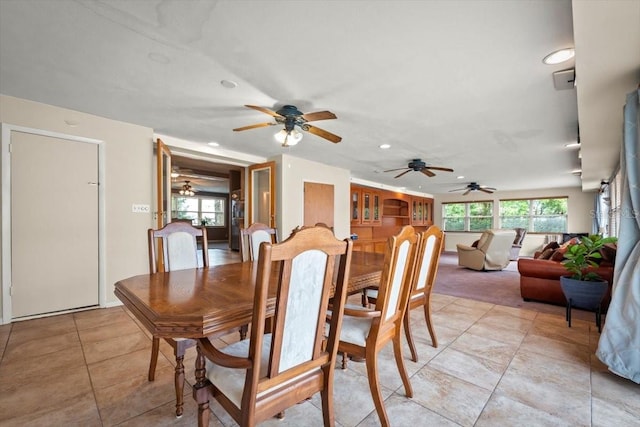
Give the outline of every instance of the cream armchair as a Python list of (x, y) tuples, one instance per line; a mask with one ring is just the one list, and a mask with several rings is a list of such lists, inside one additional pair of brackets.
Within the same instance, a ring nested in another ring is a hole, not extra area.
[(516, 235), (515, 230), (485, 230), (478, 241), (477, 247), (472, 247), (460, 244), (457, 244), (458, 259), (458, 264), (465, 267), (476, 270), (502, 270), (510, 263), (510, 251)]

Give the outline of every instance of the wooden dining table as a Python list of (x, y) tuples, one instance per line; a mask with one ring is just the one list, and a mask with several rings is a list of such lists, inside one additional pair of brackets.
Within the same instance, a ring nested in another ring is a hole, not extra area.
[[(170, 272), (138, 275), (116, 282), (114, 293), (122, 302), (154, 336), (162, 338), (198, 338), (215, 336), (251, 322), (257, 267), (257, 262), (248, 261), (244, 262), (210, 266), (206, 268), (181, 270)], [(348, 290), (349, 294), (359, 293), (362, 289), (378, 285), (385, 258), (383, 254), (367, 252), (352, 252)], [(274, 304), (268, 304), (268, 314), (273, 312)], [(271, 270), (275, 279), (279, 270), (275, 268)], [(271, 289), (269, 293), (275, 297), (275, 289)]]
[[(231, 330), (249, 324), (252, 320), (255, 285), (258, 267), (258, 261), (247, 261), (238, 263), (216, 265), (205, 268), (182, 270), (139, 275), (116, 282), (114, 293), (136, 317), (156, 338), (196, 338), (213, 337), (227, 333)], [(352, 252), (347, 293), (353, 294), (379, 283), (384, 261), (384, 255), (378, 253), (362, 252)], [(206, 386), (204, 355), (198, 353), (195, 364), (195, 383), (193, 389), (194, 399)], [(273, 315), (275, 307), (275, 293), (279, 268), (271, 268), (271, 282), (275, 286), (269, 292), (271, 298), (267, 301), (267, 316)], [(208, 420), (208, 405), (199, 406), (198, 411), (203, 413), (203, 417), (199, 417), (199, 423)], [(183, 402), (178, 399), (177, 405), (179, 413)], [(183, 373), (183, 368), (179, 363), (176, 369)]]

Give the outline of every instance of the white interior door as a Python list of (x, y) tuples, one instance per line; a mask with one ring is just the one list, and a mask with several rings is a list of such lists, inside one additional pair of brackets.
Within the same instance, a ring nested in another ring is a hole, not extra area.
[(11, 146), (11, 285), (12, 317), (17, 318), (95, 305), (99, 304), (99, 246), (98, 145), (48, 136), (12, 131)]

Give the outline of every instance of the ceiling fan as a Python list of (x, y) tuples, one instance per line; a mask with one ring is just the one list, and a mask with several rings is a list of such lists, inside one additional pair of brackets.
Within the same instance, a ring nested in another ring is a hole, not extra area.
[(290, 105), (286, 105), (275, 112), (267, 108), (251, 105), (245, 105), (246, 107), (251, 108), (269, 115), (275, 119), (275, 122), (268, 122), (251, 125), (233, 129), (233, 131), (241, 131), (280, 124), (284, 124), (284, 129), (275, 137), (285, 146), (289, 146), (294, 145), (302, 139), (302, 135), (296, 128), (309, 132), (335, 143), (339, 143), (343, 138), (327, 131), (311, 125), (308, 122), (320, 120), (337, 119), (336, 115), (329, 111), (323, 111), (308, 113), (303, 113), (294, 106)]
[(398, 178), (411, 171), (421, 172), (427, 176), (432, 177), (436, 175), (430, 170), (436, 170), (449, 172), (453, 172), (453, 169), (449, 168), (428, 165), (420, 159), (414, 159), (409, 162), (406, 168), (400, 168), (383, 171), (385, 172), (389, 172), (407, 169), (405, 171), (395, 176), (394, 178)]
[(495, 189), (497, 188), (488, 187), (483, 185), (479, 185), (479, 184), (475, 182), (470, 182), (466, 187), (457, 189), (451, 190), (448, 192), (463, 191), (464, 189), (464, 193), (461, 195), (467, 195), (469, 192), (474, 191), (480, 191), (491, 194), (492, 193), (497, 190)]

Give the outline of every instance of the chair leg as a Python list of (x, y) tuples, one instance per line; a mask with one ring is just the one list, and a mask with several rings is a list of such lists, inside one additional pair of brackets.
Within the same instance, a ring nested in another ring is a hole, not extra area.
[(382, 427), (389, 427), (390, 423), (384, 406), (384, 402), (379, 384), (377, 364), (377, 353), (367, 354), (365, 361), (369, 385), (372, 397)]
[(151, 356), (148, 374), (148, 381), (154, 381), (155, 377), (155, 372), (157, 364), (158, 357), (159, 351), (159, 338), (153, 336), (152, 341), (152, 347)]
[(176, 350), (176, 362), (174, 382), (175, 382), (176, 402), (176, 417), (181, 417), (183, 413), (183, 403), (184, 381), (185, 377), (184, 372), (184, 367), (183, 363), (184, 357), (184, 352), (179, 353)]
[(411, 354), (411, 358), (414, 363), (418, 361), (417, 351), (416, 350), (414, 341), (412, 336), (410, 322), (411, 324), (410, 317), (410, 311), (411, 310), (407, 309), (404, 316), (403, 321), (404, 326), (405, 334), (410, 350)]
[(424, 309), (425, 319), (427, 326), (432, 342), (433, 347), (436, 348), (438, 347), (438, 343), (437, 338), (431, 317), (430, 302), (431, 301), (427, 300), (424, 305)]
[(399, 372), (402, 379), (405, 390), (406, 397), (413, 398), (413, 393), (412, 388), (408, 374), (405, 367), (404, 360), (402, 356), (402, 347), (401, 338), (398, 333), (393, 339), (394, 354)]
[(348, 357), (346, 352), (343, 352), (342, 355), (342, 360), (341, 369), (343, 369), (343, 370), (347, 368), (347, 357)]
[(324, 367), (323, 388), (321, 392), (321, 396), (324, 427), (335, 426), (334, 408), (333, 403), (333, 398), (334, 370), (329, 367)]
[(198, 406), (198, 427), (205, 427), (209, 426), (209, 417), (210, 413), (209, 406), (209, 389), (207, 385), (205, 363), (205, 357), (202, 353), (199, 346), (197, 346), (197, 356), (195, 366), (195, 383), (193, 389), (193, 396)]

